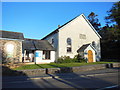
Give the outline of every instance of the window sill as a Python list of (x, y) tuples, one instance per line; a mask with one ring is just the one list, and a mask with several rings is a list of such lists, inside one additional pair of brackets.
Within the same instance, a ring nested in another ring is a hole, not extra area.
[(67, 54), (73, 54), (73, 52), (67, 52)]
[(41, 59), (44, 60), (52, 60), (50, 59)]

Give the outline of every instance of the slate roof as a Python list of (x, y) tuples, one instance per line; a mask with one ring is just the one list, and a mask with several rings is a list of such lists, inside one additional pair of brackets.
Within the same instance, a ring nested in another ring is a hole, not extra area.
[(0, 38), (4, 38), (15, 39), (19, 39), (23, 40), (24, 38), (23, 33), (18, 32), (6, 31), (0, 30)]
[(91, 44), (86, 44), (82, 46), (76, 51), (78, 52), (82, 52)]
[(23, 44), (23, 49), (28, 50), (55, 50), (47, 40), (43, 40), (29, 39), (24, 39)]

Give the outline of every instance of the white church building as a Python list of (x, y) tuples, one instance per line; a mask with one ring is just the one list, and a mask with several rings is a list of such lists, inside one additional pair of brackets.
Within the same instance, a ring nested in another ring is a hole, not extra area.
[(30, 39), (24, 38), (24, 37), (23, 33), (6, 31), (0, 30), (0, 39), (0, 46), (3, 48), (0, 48), (0, 52), (2, 52), (2, 59), (9, 60), (9, 59), (16, 60), (18, 61), (16, 62), (24, 62), (43, 63), (49, 63), (54, 62), (60, 57), (64, 56), (68, 56), (71, 58), (75, 58), (73, 57), (79, 53), (84, 59), (85, 59), (89, 62), (93, 62), (100, 61), (101, 55), (100, 41), (101, 37), (97, 32), (93, 26), (91, 24), (86, 18), (84, 15), (85, 14), (82, 14), (78, 16), (64, 24), (65, 25), (60, 26), (55, 30), (43, 38), (41, 39), (43, 40)]
[(100, 42), (101, 37), (97, 32), (93, 26), (91, 24), (86, 18), (84, 15), (85, 14), (82, 14), (69, 21), (63, 25), (58, 27), (57, 29), (46, 36), (41, 40), (48, 40), (49, 43), (55, 48), (56, 52), (55, 57), (57, 61), (58, 56), (59, 57), (64, 56), (70, 56), (72, 58), (79, 53), (81, 55), (86, 59), (89, 61), (87, 62), (94, 62), (99, 61), (101, 57), (101, 53)]

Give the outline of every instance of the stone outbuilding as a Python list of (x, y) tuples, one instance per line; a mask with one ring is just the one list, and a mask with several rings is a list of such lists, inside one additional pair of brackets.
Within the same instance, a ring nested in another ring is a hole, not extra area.
[(2, 58), (3, 63), (4, 62), (8, 61), (6, 62), (16, 62), (16, 63), (20, 62), (27, 63), (25, 62), (32, 63), (30, 62), (35, 63), (47, 63), (54, 62), (55, 60), (55, 51), (51, 44), (46, 40), (42, 40), (30, 39), (24, 38), (24, 37), (23, 33), (16, 32), (6, 31), (0, 30), (0, 48), (1, 46), (0, 50)]
[(16, 32), (4, 31), (0, 30), (0, 50), (2, 57), (2, 59), (3, 61), (12, 62), (10, 61), (14, 62), (12, 61), (17, 62), (21, 62), (22, 60), (22, 42), (24, 39), (23, 33)]

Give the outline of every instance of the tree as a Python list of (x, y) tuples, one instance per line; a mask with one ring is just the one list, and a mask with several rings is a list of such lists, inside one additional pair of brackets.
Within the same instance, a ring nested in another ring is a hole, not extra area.
[(105, 17), (106, 20), (108, 24), (111, 23), (116, 22), (116, 25), (112, 24), (114, 25), (112, 25), (115, 37), (116, 40), (120, 40), (120, 1), (117, 1), (119, 2), (114, 3), (112, 7), (109, 11), (106, 12), (108, 12), (108, 16)]
[(101, 29), (99, 27), (102, 25), (98, 22), (100, 21), (95, 17), (99, 16), (97, 15), (93, 12), (92, 12), (88, 15), (88, 19), (95, 29), (98, 31)]
[(120, 43), (120, 1), (115, 3), (114, 3), (112, 7), (108, 12), (107, 10), (108, 16), (105, 17), (105, 18), (107, 22), (106, 26), (102, 27), (102, 28), (99, 33), (100, 33), (102, 37), (101, 44), (101, 48), (102, 54), (101, 52), (102, 58), (103, 59), (113, 59), (119, 61), (120, 57), (119, 56), (120, 47), (119, 49)]
[(107, 23), (111, 23), (116, 22), (116, 23), (118, 26), (120, 30), (120, 1), (119, 1), (115, 3), (114, 3), (112, 7), (109, 11), (106, 12), (108, 12), (108, 16), (105, 17), (105, 18), (107, 21)]

